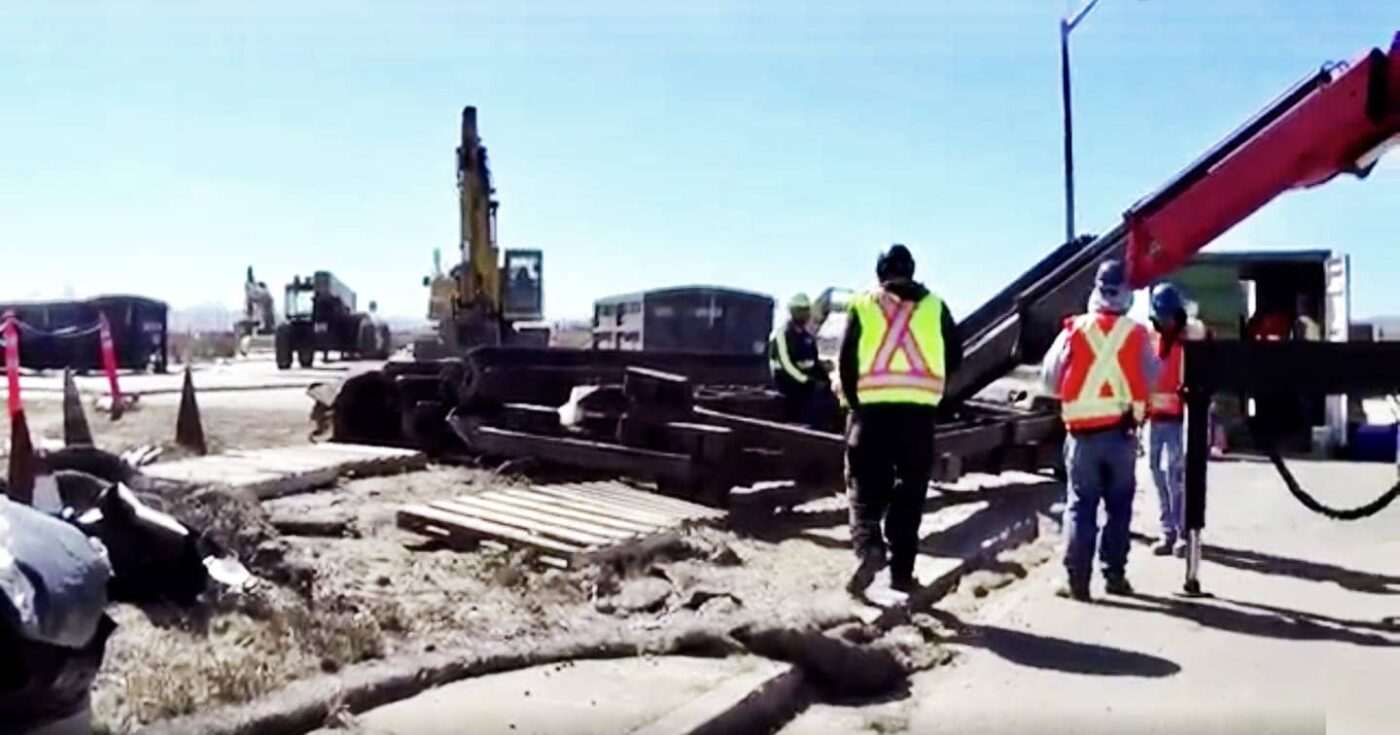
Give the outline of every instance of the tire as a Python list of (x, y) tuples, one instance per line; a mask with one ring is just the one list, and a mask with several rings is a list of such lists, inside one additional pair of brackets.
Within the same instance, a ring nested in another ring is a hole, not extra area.
[(278, 326), (275, 332), (274, 342), (276, 362), (278, 369), (283, 370), (291, 369), (293, 354), (291, 342), (292, 338), (290, 325), (283, 324)]
[(376, 330), (373, 321), (367, 316), (361, 316), (358, 320), (357, 329), (356, 349), (357, 357), (364, 359), (373, 359), (377, 354), (378, 350)]
[(378, 324), (376, 330), (378, 341), (378, 351), (375, 356), (376, 359), (380, 359), (387, 360), (393, 351), (392, 335), (388, 324)]
[(315, 351), (314, 347), (306, 346), (297, 350), (297, 359), (298, 363), (301, 368), (312, 368), (314, 361)]

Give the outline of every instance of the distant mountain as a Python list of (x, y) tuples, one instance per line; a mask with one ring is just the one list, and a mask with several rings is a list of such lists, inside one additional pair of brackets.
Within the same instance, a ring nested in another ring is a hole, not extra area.
[(176, 333), (185, 332), (213, 332), (232, 331), (234, 322), (242, 317), (242, 310), (235, 310), (221, 304), (211, 303), (180, 308), (171, 308), (169, 315), (169, 330)]

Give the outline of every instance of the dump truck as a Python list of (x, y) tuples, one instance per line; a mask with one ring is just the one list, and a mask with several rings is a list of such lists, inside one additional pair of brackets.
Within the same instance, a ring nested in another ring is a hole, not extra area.
[(387, 359), (391, 348), (390, 332), (388, 326), (374, 318), (375, 304), (371, 301), (369, 313), (356, 311), (356, 293), (327, 271), (318, 271), (307, 277), (296, 276), (287, 286), (284, 307), (286, 321), (276, 327), (274, 342), (276, 363), (279, 369), (290, 369), (294, 354), (300, 367), (307, 368), (313, 366), (315, 353), (320, 351), (324, 357), (331, 351), (339, 352), (342, 359)]

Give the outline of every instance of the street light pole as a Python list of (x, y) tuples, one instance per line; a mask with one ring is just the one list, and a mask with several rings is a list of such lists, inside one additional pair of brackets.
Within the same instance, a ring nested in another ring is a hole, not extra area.
[(1097, 4), (1099, 0), (1088, 0), (1078, 11), (1061, 19), (1060, 27), (1061, 76), (1064, 134), (1064, 168), (1066, 215), (1066, 242), (1072, 242), (1076, 235), (1074, 197), (1072, 109), (1069, 46), (1069, 38), (1072, 31)]

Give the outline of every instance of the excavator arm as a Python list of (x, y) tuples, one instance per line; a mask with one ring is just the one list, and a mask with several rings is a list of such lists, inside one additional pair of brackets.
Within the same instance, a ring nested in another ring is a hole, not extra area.
[(1353, 62), (1328, 67), (1304, 79), (1164, 187), (1133, 206), (1125, 215), (1128, 236), (1125, 257), (1130, 283), (1142, 288), (1178, 268), (1213, 240), (1288, 189), (1318, 186), (1345, 172), (1365, 178), (1386, 148), (1400, 142), (1400, 31), (1387, 52), (1374, 48)]

